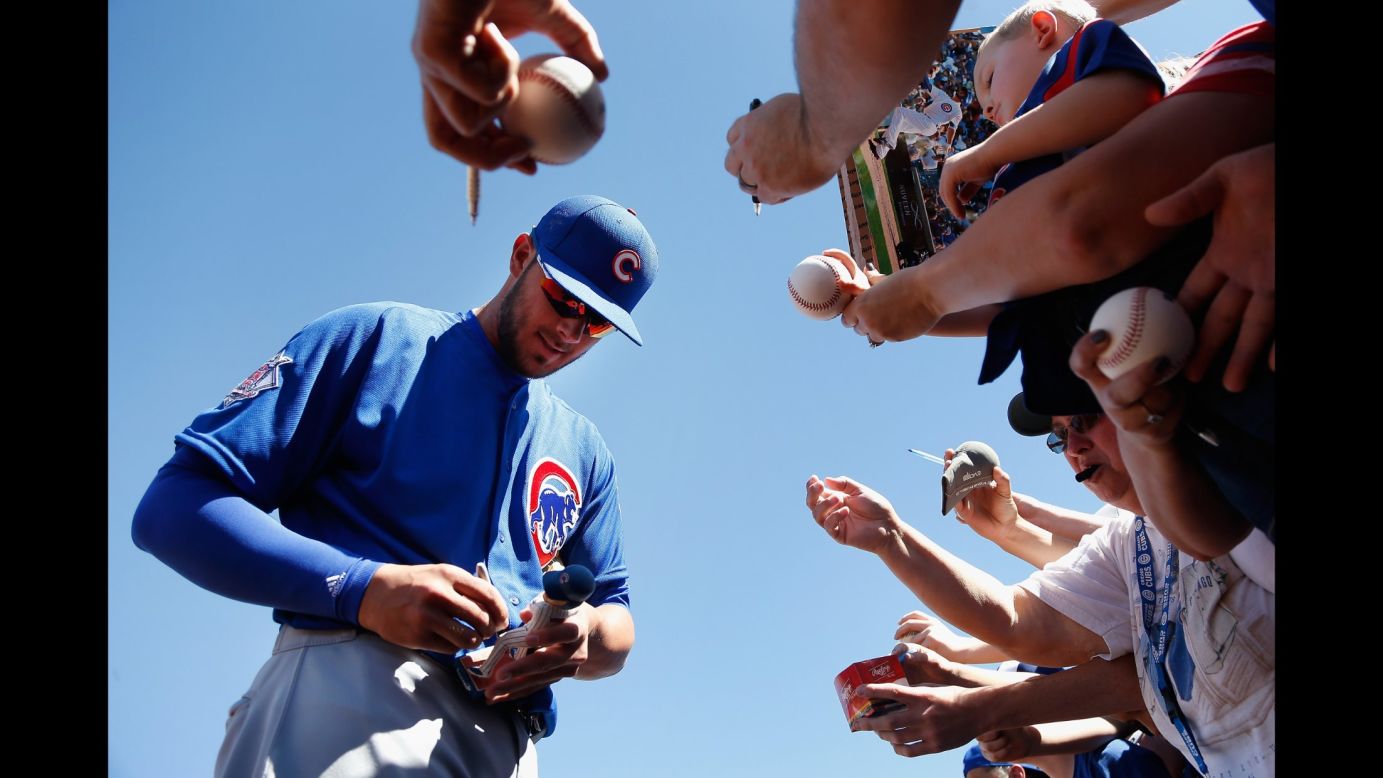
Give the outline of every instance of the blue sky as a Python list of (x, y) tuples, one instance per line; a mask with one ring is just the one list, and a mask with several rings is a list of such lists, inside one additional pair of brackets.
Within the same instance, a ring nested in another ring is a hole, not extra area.
[[(808, 475), (848, 474), (879, 489), (922, 532), (1009, 583), (1029, 570), (939, 511), (939, 467), (905, 452), (910, 446), (937, 453), (972, 438), (994, 445), (1020, 492), (1089, 511), (1099, 505), (1041, 443), (1009, 431), (1003, 409), (1018, 388), (1016, 369), (992, 385), (976, 386), (982, 340), (927, 338), (872, 350), (836, 322), (815, 323), (794, 312), (785, 291), (785, 277), (802, 257), (847, 242), (835, 184), (755, 216), (722, 167), (725, 131), (750, 101), (793, 90), (790, 2), (583, 3), (611, 64), (606, 135), (586, 158), (527, 177), (509, 171), (486, 175), (478, 226), (466, 217), (465, 168), (429, 147), (422, 128), (418, 74), (408, 48), (416, 7), (395, 3), (109, 3), (108, 764), (112, 776), (188, 776), (210, 772), (229, 705), (240, 696), (269, 652), (276, 629), (266, 608), (226, 600), (196, 587), (131, 544), (129, 519), (150, 478), (171, 453), (173, 435), (269, 357), (302, 325), (337, 306), (394, 299), (452, 311), (478, 306), (500, 288), (512, 240), (564, 196), (598, 192), (636, 209), (661, 249), (662, 275), (635, 313), (646, 347), (614, 337), (550, 380), (556, 392), (597, 423), (617, 461), (638, 640), (625, 671), (609, 680), (560, 683), (561, 730), (539, 747), (544, 776), (686, 776), (894, 774), (956, 776), (960, 751), (905, 761), (871, 733), (849, 733), (830, 682), (846, 664), (888, 652), (896, 619), (918, 604), (875, 558), (835, 544), (812, 521), (802, 502)], [(1257, 19), (1247, 1), (1187, 0), (1128, 29), (1155, 57), (1195, 54), (1229, 28)], [(967, 1), (953, 27), (993, 25), (1010, 3)], [(523, 55), (556, 50), (547, 40), (529, 35), (515, 42)]]

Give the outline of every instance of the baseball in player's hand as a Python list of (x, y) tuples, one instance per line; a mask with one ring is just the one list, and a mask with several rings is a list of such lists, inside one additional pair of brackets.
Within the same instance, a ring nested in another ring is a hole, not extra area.
[(924, 278), (916, 273), (923, 265), (899, 270), (877, 279), (870, 288), (854, 297), (841, 314), (842, 325), (873, 341), (904, 341), (923, 335), (934, 327), (941, 317), (918, 279)]
[(806, 483), (806, 504), (817, 524), (839, 543), (870, 552), (880, 552), (898, 531), (901, 521), (890, 502), (877, 492), (847, 477), (841, 476), (822, 479), (813, 474)]
[(736, 119), (726, 133), (728, 147), (723, 169), (737, 178), (741, 191), (756, 196), (765, 204), (777, 204), (817, 188), (832, 179), (846, 154), (835, 160), (830, 151), (817, 145), (807, 131), (801, 94), (785, 93), (771, 99)]
[(1221, 381), (1229, 391), (1241, 391), (1266, 348), (1270, 369), (1275, 367), (1275, 142), (1220, 159), (1189, 185), (1148, 206), (1144, 214), (1150, 223), (1167, 226), (1183, 224), (1214, 211), (1214, 234), (1205, 255), (1184, 282), (1177, 301), (1192, 313), (1209, 306), (1199, 329), (1196, 349), (1183, 370), (1189, 381), (1202, 381), (1213, 360), (1238, 333)]
[[(584, 603), (571, 612), (567, 619), (552, 622), (528, 635), (525, 641), (530, 650), (521, 658), (503, 666), (494, 681), (485, 691), (487, 702), (494, 703), (521, 697), (577, 673), (589, 657), (589, 638), (596, 609)], [(533, 613), (525, 607), (519, 616), (527, 624)]]
[(902, 702), (905, 708), (880, 715), (861, 718), (852, 724), (853, 731), (873, 731), (882, 739), (890, 743), (897, 754), (910, 757), (941, 752), (962, 746), (984, 730), (977, 706), (971, 702), (974, 691), (953, 686), (908, 687), (897, 684), (868, 684), (858, 688), (858, 693), (865, 697)]
[(494, 120), (517, 96), (519, 55), (509, 40), (528, 32), (541, 33), (558, 45), (566, 55), (586, 64), (601, 82), (608, 77), (608, 69), (593, 26), (568, 0), (515, 0), (472, 2), (464, 0), (421, 0), (411, 47), (422, 78), (424, 120), (431, 145), (464, 163), (490, 171), (505, 165), (531, 174), (537, 167), (528, 156), (529, 142), (503, 131)]
[(987, 142), (981, 143), (948, 156), (942, 168), (938, 186), (939, 193), (948, 210), (958, 219), (966, 219), (965, 206), (976, 194), (985, 182), (992, 180), (1004, 163), (988, 160), (986, 150)]
[(1096, 364), (1098, 357), (1107, 346), (1109, 334), (1102, 330), (1094, 330), (1076, 341), (1069, 360), (1070, 369), (1087, 383), (1106, 415), (1116, 425), (1121, 446), (1130, 444), (1154, 447), (1169, 445), (1175, 434), (1184, 405), (1184, 393), (1175, 381), (1159, 383), (1173, 367), (1165, 356), (1150, 360), (1114, 379), (1108, 379)]
[[(360, 626), (377, 634), (386, 641), (409, 648), (430, 650), (450, 654), (461, 648), (475, 648), (482, 640), (508, 625), (507, 607), (498, 590), (489, 582), (450, 564), (409, 565), (384, 564), (377, 569), (363, 595), (357, 619)], [(456, 618), (467, 621), (474, 629), (466, 629)]]

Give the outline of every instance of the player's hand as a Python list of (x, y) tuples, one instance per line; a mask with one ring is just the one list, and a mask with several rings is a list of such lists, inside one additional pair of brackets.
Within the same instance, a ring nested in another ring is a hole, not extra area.
[[(997, 465), (993, 471), (993, 486), (979, 487), (969, 492), (955, 507), (957, 520), (968, 526), (983, 538), (995, 541), (1014, 526), (1020, 514), (1011, 487), (1011, 477)], [(947, 448), (943, 458), (948, 467), (955, 455), (955, 450)]]
[(875, 342), (908, 340), (924, 334), (935, 326), (941, 317), (917, 280), (924, 277), (916, 273), (923, 265), (897, 270), (890, 275), (879, 277), (869, 289), (853, 297), (841, 314), (842, 325)]
[(986, 759), (996, 762), (1016, 762), (1031, 756), (1042, 741), (1040, 732), (1034, 725), (983, 733), (977, 737), (981, 752)]
[(910, 687), (890, 683), (862, 685), (857, 691), (867, 698), (899, 701), (907, 707), (903, 709), (860, 719), (852, 724), (852, 731), (873, 731), (882, 739), (890, 743), (897, 754), (910, 757), (946, 751), (963, 745), (982, 731), (983, 726), (969, 701), (971, 691), (953, 686), (931, 687)]
[(888, 500), (873, 490), (847, 477), (829, 477), (823, 480), (812, 474), (806, 484), (806, 504), (817, 524), (839, 543), (869, 552), (879, 552), (898, 531), (901, 521)]
[[(507, 607), (498, 590), (489, 582), (450, 564), (409, 565), (384, 564), (377, 569), (363, 595), (357, 619), (360, 626), (375, 633), (388, 642), (409, 648), (429, 650), (449, 654), (461, 648), (475, 648), (481, 641), (508, 625)], [(460, 618), (474, 627), (473, 631), (465, 628), (455, 618)]]
[(1096, 330), (1085, 335), (1076, 342), (1069, 359), (1069, 366), (1074, 373), (1085, 381), (1099, 402), (1105, 414), (1116, 426), (1121, 447), (1127, 443), (1147, 447), (1158, 447), (1170, 444), (1175, 435), (1184, 406), (1184, 394), (1174, 382), (1157, 384), (1171, 369), (1169, 360), (1165, 356), (1150, 360), (1115, 379), (1108, 379), (1095, 363), (1107, 344), (1109, 335), (1104, 330)]
[(1221, 382), (1229, 391), (1241, 391), (1266, 349), (1270, 368), (1275, 368), (1273, 336), (1275, 325), (1275, 144), (1271, 143), (1220, 159), (1190, 184), (1146, 208), (1145, 215), (1151, 224), (1169, 226), (1183, 224), (1214, 211), (1214, 234), (1206, 253), (1185, 281), (1177, 300), (1192, 313), (1209, 306), (1198, 333), (1197, 345), (1183, 372), (1193, 383), (1202, 380), (1217, 354), (1238, 334)]
[(566, 0), (421, 0), (411, 47), (422, 77), (424, 119), (431, 145), (464, 163), (489, 171), (506, 165), (531, 174), (537, 166), (528, 156), (529, 142), (501, 130), (495, 119), (516, 98), (518, 87), (517, 73), (520, 57), (509, 41), (527, 32), (541, 33), (558, 45), (565, 54), (586, 64), (601, 82), (608, 77), (608, 69), (593, 26)]
[(988, 142), (983, 142), (962, 151), (949, 155), (942, 166), (938, 187), (939, 194), (948, 210), (958, 219), (966, 219), (965, 206), (976, 194), (985, 182), (992, 180), (1002, 166), (989, 160), (985, 151)]
[(831, 179), (844, 159), (834, 159), (830, 151), (817, 145), (807, 129), (802, 98), (798, 93), (785, 93), (772, 98), (734, 121), (727, 132), (726, 139), (729, 146), (723, 168), (738, 180), (742, 192), (756, 196), (765, 204), (778, 204), (800, 194), (814, 190)]
[[(500, 666), (494, 681), (486, 690), (487, 702), (494, 703), (522, 697), (539, 689), (576, 674), (589, 657), (589, 640), (596, 608), (583, 603), (564, 620), (550, 623), (544, 627), (528, 634), (525, 641), (530, 650), (522, 658)], [(532, 618), (532, 611), (526, 608), (519, 615), (525, 624)]]
[(901, 617), (894, 635), (894, 639), (917, 645), (931, 650), (948, 659), (952, 659), (958, 651), (963, 638), (947, 626), (942, 620), (921, 611), (914, 610)]

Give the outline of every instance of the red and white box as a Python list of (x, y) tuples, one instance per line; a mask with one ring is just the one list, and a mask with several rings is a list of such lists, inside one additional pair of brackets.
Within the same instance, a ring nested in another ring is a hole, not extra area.
[(859, 687), (867, 684), (900, 682), (904, 685), (909, 685), (899, 659), (895, 654), (852, 663), (835, 677), (835, 689), (849, 723), (853, 724), (857, 719), (878, 715), (904, 706), (892, 700), (874, 699), (860, 696), (858, 692)]

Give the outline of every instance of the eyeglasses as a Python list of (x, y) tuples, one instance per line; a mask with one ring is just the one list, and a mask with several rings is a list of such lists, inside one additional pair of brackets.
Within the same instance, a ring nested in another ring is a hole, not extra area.
[(1085, 434), (1101, 419), (1101, 414), (1084, 414), (1071, 417), (1069, 425), (1065, 427), (1057, 427), (1047, 436), (1046, 445), (1053, 453), (1062, 454), (1066, 450), (1069, 431), (1073, 430), (1081, 434)]
[(583, 302), (572, 295), (548, 275), (546, 269), (539, 265), (543, 272), (540, 286), (553, 309), (561, 318), (586, 318), (585, 330), (592, 339), (600, 339), (616, 329), (613, 324)]

